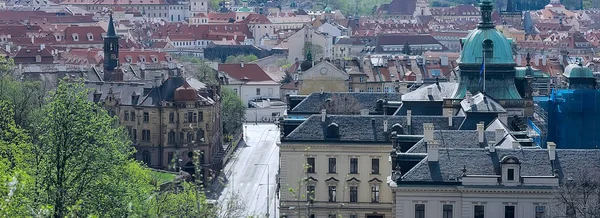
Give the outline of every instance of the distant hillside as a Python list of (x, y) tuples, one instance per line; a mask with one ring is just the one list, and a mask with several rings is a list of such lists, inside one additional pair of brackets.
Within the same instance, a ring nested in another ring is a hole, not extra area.
[[(444, 7), (451, 6), (459, 4), (476, 4), (480, 1), (474, 0), (433, 0), (430, 4), (434, 7)], [(521, 10), (536, 10), (544, 8), (544, 6), (548, 4), (550, 0), (522, 0), (521, 5)], [(568, 9), (573, 10), (579, 10), (581, 7), (581, 0), (561, 0), (562, 4)], [(584, 9), (595, 8), (600, 8), (600, 0), (583, 0)], [(506, 6), (507, 0), (497, 0), (493, 2), (495, 2), (497, 8), (505, 8)], [(519, 1), (512, 1), (516, 3)]]

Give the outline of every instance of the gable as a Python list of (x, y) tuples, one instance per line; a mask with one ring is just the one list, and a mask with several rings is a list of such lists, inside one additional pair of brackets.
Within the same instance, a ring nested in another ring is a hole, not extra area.
[(303, 80), (346, 80), (349, 78), (347, 73), (339, 69), (330, 63), (326, 61), (323, 61), (315, 66), (304, 72), (303, 72), (302, 76)]

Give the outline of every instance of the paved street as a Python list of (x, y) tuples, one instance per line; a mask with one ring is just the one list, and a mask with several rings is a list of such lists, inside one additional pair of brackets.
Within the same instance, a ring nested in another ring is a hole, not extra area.
[[(231, 192), (237, 192), (240, 196), (242, 202), (246, 204), (246, 215), (253, 215), (256, 217), (266, 217), (268, 203), (269, 217), (278, 217), (275, 207), (276, 203), (274, 202), (276, 183), (276, 176), (279, 164), (279, 149), (276, 144), (280, 132), (274, 124), (246, 124), (244, 127), (246, 145), (234, 153), (231, 159), (225, 168), (225, 174), (227, 178), (228, 184), (223, 191), (219, 200), (222, 204), (226, 201)], [(269, 189), (269, 199), (267, 202), (267, 189)]]

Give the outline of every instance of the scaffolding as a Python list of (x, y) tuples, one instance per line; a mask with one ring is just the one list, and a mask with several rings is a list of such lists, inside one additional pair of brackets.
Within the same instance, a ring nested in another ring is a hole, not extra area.
[(545, 147), (548, 141), (555, 142), (559, 148), (568, 149), (591, 149), (600, 147), (600, 90), (590, 90), (580, 89), (576, 90), (568, 89), (561, 89), (557, 90), (553, 90), (548, 97), (535, 97), (536, 106), (534, 110), (534, 116), (528, 122), (531, 132), (539, 135), (532, 134), (538, 146)]

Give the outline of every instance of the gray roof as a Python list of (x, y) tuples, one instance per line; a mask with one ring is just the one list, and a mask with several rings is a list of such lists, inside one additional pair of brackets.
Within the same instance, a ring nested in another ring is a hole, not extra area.
[[(284, 140), (305, 141), (313, 141), (332, 140), (325, 137), (327, 126), (333, 123), (337, 124), (339, 133), (339, 139), (334, 140), (339, 141), (387, 141), (389, 138), (388, 134), (391, 133), (393, 125), (400, 124), (403, 128), (405, 135), (409, 131), (406, 120), (406, 116), (365, 115), (328, 115), (325, 122), (321, 122), (321, 114), (313, 114), (305, 121), (288, 135)], [(454, 117), (453, 122), (454, 126), (448, 126), (448, 118), (439, 116), (412, 116), (411, 120), (412, 126), (412, 135), (423, 135), (423, 123), (434, 123), (435, 128), (445, 130), (456, 129), (465, 117)], [(384, 120), (388, 120), (388, 133), (383, 132), (383, 126)]]
[(576, 177), (582, 170), (595, 171), (600, 171), (600, 150), (568, 149), (556, 149), (556, 160), (553, 167), (549, 158), (548, 151), (544, 149), (524, 149), (520, 150), (506, 149), (496, 149), (496, 152), (490, 153), (488, 149), (480, 148), (449, 148), (449, 149), (439, 149), (439, 162), (429, 162), (426, 158), (402, 176), (402, 181), (413, 182), (457, 182), (449, 179), (456, 178), (463, 174), (461, 171), (464, 166), (467, 175), (500, 175), (501, 166), (499, 161), (503, 158), (510, 155), (515, 157), (521, 161), (521, 176), (552, 176), (554, 168), (557, 170), (559, 178)]
[(462, 109), (463, 110), (467, 112), (478, 113), (505, 113), (506, 111), (502, 106), (490, 97), (481, 93), (477, 94), (473, 96), (473, 101), (471, 105), (468, 103), (466, 98), (461, 101), (461, 105)]
[[(476, 130), (435, 130), (433, 135), (433, 139), (439, 142), (441, 147), (448, 148), (482, 148), (486, 146), (484, 146), (480, 146), (478, 142), (478, 136)], [(426, 153), (426, 143), (416, 143), (412, 148), (407, 151), (407, 153)], [(484, 142), (487, 146), (487, 141), (495, 141), (495, 132), (491, 131), (484, 131)]]
[[(452, 98), (454, 95), (458, 87), (458, 83), (450, 82), (444, 82), (437, 84), (432, 84), (427, 86), (423, 86), (411, 92), (407, 93), (402, 96), (402, 101), (441, 101), (445, 98)], [(428, 96), (428, 87), (432, 87), (432, 96)]]
[(99, 101), (103, 101), (107, 97), (107, 93), (112, 89), (115, 99), (119, 99), (119, 104), (124, 105), (133, 105), (131, 96), (135, 93), (135, 94), (140, 96), (143, 94), (144, 88), (152, 88), (152, 85), (143, 83), (135, 82), (89, 82), (85, 81), (85, 88), (90, 89), (90, 91), (88, 94), (88, 99), (93, 102), (95, 93), (100, 95)]
[(321, 113), (320, 112), (324, 107), (325, 101), (329, 98), (335, 97), (342, 98), (355, 98), (359, 105), (361, 109), (369, 109), (370, 112), (375, 112), (377, 100), (382, 99), (392, 101), (401, 101), (402, 95), (398, 93), (380, 93), (358, 92), (347, 92), (325, 93), (314, 92), (307, 97), (295, 107), (291, 110), (294, 112)]

